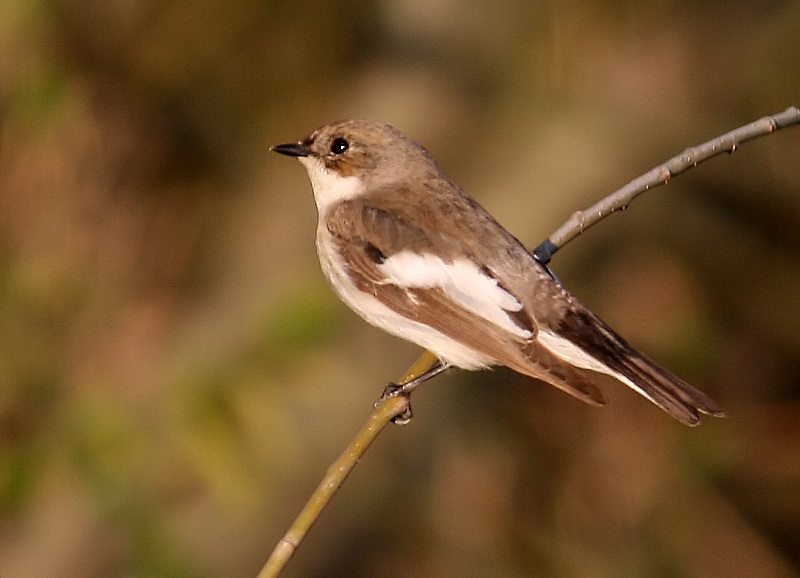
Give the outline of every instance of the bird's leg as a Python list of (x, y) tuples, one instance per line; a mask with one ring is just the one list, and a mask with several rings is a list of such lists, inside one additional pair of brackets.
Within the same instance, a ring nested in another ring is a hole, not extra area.
[(390, 383), (384, 390), (380, 398), (375, 404), (376, 406), (386, 399), (393, 396), (403, 395), (409, 398), (409, 404), (404, 412), (392, 419), (393, 423), (402, 425), (407, 423), (411, 420), (412, 414), (410, 403), (410, 393), (423, 383), (442, 373), (451, 367), (451, 366), (438, 360), (432, 367), (420, 375), (404, 383), (400, 384)]

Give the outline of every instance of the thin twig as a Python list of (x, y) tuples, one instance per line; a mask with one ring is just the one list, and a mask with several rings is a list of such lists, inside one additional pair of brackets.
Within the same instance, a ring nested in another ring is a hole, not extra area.
[(780, 113), (765, 117), (697, 146), (688, 148), (681, 153), (643, 175), (635, 179), (594, 205), (583, 211), (577, 211), (557, 230), (532, 252), (542, 264), (547, 264), (555, 253), (568, 242), (613, 212), (626, 208), (635, 197), (655, 186), (667, 183), (672, 177), (712, 157), (726, 152), (733, 153), (741, 143), (757, 137), (769, 134), (788, 126), (800, 123), (800, 109), (793, 106)]
[[(361, 429), (336, 461), (330, 466), (321, 482), (287, 532), (276, 546), (257, 578), (272, 578), (278, 575), (292, 556), (310, 528), (361, 457), (385, 426), (396, 418), (409, 411), (409, 397), (404, 395), (384, 397), (376, 406)], [(426, 351), (411, 367), (400, 382), (401, 386), (414, 380), (425, 373), (438, 363), (438, 359), (431, 353)]]
[[(667, 182), (674, 176), (718, 154), (735, 151), (740, 143), (791, 125), (800, 124), (800, 110), (792, 106), (784, 112), (763, 118), (698, 146), (690, 148), (624, 186), (588, 209), (574, 213), (568, 221), (532, 252), (542, 264), (547, 264), (555, 252), (588, 228), (613, 212), (627, 206), (633, 198), (653, 187)], [(314, 522), (367, 449), (389, 422), (409, 411), (409, 395), (401, 394), (383, 398), (341, 456), (330, 466), (322, 481), (288, 531), (277, 545), (257, 578), (272, 578), (278, 575), (292, 556)], [(420, 378), (438, 363), (438, 358), (426, 350), (398, 383), (402, 386)]]
[(399, 395), (385, 398), (376, 408), (339, 458), (330, 466), (323, 479), (288, 531), (276, 546), (272, 554), (259, 574), (257, 578), (270, 578), (278, 575), (302, 541), (308, 531), (360, 458), (382, 430), (392, 419), (405, 411), (408, 405), (408, 396)]

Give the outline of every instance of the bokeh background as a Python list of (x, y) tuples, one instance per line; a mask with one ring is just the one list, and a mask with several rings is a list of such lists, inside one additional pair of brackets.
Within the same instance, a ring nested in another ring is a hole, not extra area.
[[(359, 427), (385, 384), (401, 375), (419, 351), (366, 325), (334, 298), (319, 271), (314, 250), (315, 208), (306, 175), (298, 163), (268, 152), (269, 145), (300, 139), (318, 125), (349, 116), (389, 121), (425, 144), (450, 176), (532, 247), (570, 216), (674, 154), (749, 121), (800, 103), (800, 5), (797, 1), (665, 2), (415, 0), (336, 2), (328, 0), (4, 0), (0, 15), (0, 577), (253, 577), (328, 466)], [(625, 337), (715, 398), (730, 415), (688, 429), (617, 383), (606, 381), (612, 404), (598, 410), (508, 371), (450, 373), (415, 394), (413, 423), (383, 432), (287, 567), (286, 576), (750, 576), (795, 576), (800, 561), (800, 127), (745, 144), (652, 191), (565, 248), (552, 263), (562, 280)]]

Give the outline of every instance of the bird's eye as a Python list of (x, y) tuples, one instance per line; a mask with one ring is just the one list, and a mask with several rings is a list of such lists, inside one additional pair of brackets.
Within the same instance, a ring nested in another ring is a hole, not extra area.
[(343, 138), (339, 137), (334, 139), (331, 144), (330, 148), (330, 152), (335, 155), (341, 154), (348, 150), (349, 146), (348, 141)]

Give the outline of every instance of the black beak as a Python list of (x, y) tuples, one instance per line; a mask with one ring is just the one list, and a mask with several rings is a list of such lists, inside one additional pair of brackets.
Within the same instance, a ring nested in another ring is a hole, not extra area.
[(302, 143), (290, 143), (286, 144), (283, 144), (272, 146), (270, 150), (281, 154), (293, 157), (306, 157), (310, 154), (307, 148)]

